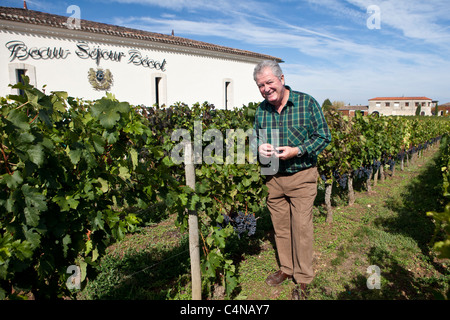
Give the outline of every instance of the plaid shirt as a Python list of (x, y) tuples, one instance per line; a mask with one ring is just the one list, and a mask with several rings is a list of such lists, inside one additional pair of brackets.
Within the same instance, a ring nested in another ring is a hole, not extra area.
[(292, 158), (288, 160), (280, 160), (278, 173), (294, 173), (310, 167), (315, 166), (319, 153), (324, 150), (331, 141), (331, 135), (320, 106), (314, 98), (304, 93), (292, 91), (290, 87), (286, 86), (290, 92), (288, 101), (280, 114), (275, 109), (267, 100), (263, 101), (257, 109), (253, 128), (257, 137), (258, 146), (265, 143), (271, 144), (275, 147), (287, 146), (294, 147), (298, 147), (303, 156)]

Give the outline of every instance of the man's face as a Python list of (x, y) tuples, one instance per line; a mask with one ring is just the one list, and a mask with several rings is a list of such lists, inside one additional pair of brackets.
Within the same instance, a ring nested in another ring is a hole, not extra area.
[(271, 68), (264, 68), (256, 77), (256, 83), (259, 89), (262, 96), (269, 102), (273, 105), (278, 106), (280, 105), (283, 99), (285, 91), (284, 83), (285, 85), (284, 76), (283, 74), (280, 79), (273, 74)]

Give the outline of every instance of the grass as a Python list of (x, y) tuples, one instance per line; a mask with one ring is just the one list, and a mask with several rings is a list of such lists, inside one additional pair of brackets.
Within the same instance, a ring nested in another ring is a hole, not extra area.
[[(450, 276), (449, 261), (437, 259), (430, 245), (434, 230), (433, 221), (425, 215), (427, 211), (440, 210), (443, 204), (438, 201), (441, 196), (441, 173), (434, 163), (435, 150), (427, 150), (424, 156), (403, 171), (397, 170), (395, 176), (379, 181), (370, 194), (357, 186), (356, 201), (353, 206), (347, 206), (345, 195), (334, 194), (334, 223), (325, 222), (326, 211), (323, 205), (323, 194), (319, 192), (314, 210), (315, 243), (314, 248), (314, 265), (316, 276), (309, 288), (309, 298), (313, 300), (362, 300), (385, 299), (393, 300), (414, 299), (440, 299), (449, 289)], [(180, 233), (174, 225), (174, 217), (169, 217), (161, 222), (144, 228), (109, 248), (109, 252), (101, 261), (98, 276), (90, 281), (84, 290), (79, 293), (78, 299), (190, 299), (190, 271), (187, 235)], [(293, 282), (287, 281), (277, 287), (268, 287), (263, 280), (279, 268), (268, 210), (263, 208), (259, 216), (257, 235), (241, 242), (234, 253), (239, 284), (238, 289), (232, 299), (259, 299), (282, 300), (290, 299)], [(367, 280), (370, 275), (367, 270), (372, 264), (380, 268), (380, 289), (368, 289)], [(212, 299), (224, 299), (219, 294)]]
[(92, 300), (103, 299), (137, 299), (141, 300), (154, 299), (190, 299), (189, 285), (188, 287), (190, 264), (189, 266), (188, 238), (186, 234), (180, 234), (176, 227), (172, 217), (152, 227), (142, 228), (140, 232), (128, 235), (124, 240), (110, 247), (106, 256), (102, 258), (95, 280), (89, 281), (85, 289), (79, 294), (78, 299), (88, 299)]

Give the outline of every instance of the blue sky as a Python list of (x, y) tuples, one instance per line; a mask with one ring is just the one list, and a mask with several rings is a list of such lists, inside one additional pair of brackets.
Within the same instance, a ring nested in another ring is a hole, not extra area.
[[(279, 0), (275, 1), (237, 0), (110, 0), (68, 1), (27, 0), (28, 9), (68, 16), (67, 9), (71, 4), (80, 7), (81, 18), (101, 22), (167, 34), (173, 32), (178, 36), (266, 54), (283, 58), (282, 66), (287, 82), (293, 89), (311, 94), (321, 103), (327, 98), (333, 101), (343, 101), (347, 104), (368, 104), (368, 99), (380, 96), (425, 96), (443, 103), (450, 102), (450, 0)], [(0, 0), (0, 6), (23, 7), (23, 0)], [(380, 12), (368, 11), (369, 7), (374, 5)]]

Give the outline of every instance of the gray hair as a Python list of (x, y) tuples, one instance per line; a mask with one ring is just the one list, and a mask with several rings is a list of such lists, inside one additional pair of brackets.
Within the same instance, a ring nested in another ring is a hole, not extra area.
[(264, 60), (255, 66), (253, 76), (255, 81), (258, 74), (262, 73), (263, 69), (267, 68), (271, 69), (273, 74), (280, 79), (283, 74), (282, 70), (278, 63), (276, 61), (270, 60)]

